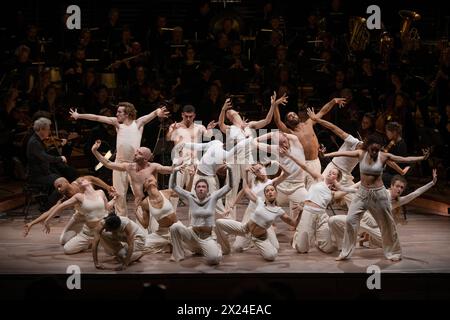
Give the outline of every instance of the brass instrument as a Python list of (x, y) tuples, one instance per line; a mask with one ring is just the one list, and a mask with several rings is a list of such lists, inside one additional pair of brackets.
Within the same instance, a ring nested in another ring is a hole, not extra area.
[(406, 10), (401, 10), (400, 9), (399, 14), (402, 19), (402, 23), (400, 31), (400, 37), (402, 41), (403, 42), (407, 42), (411, 40), (418, 40), (421, 38), (420, 37), (416, 28), (411, 28), (412, 22), (416, 21), (421, 19), (421, 15), (414, 11)]
[(359, 17), (354, 17), (350, 19), (350, 25), (351, 35), (349, 43), (349, 47), (351, 51), (364, 51), (367, 46), (369, 42), (370, 34), (367, 28), (366, 23), (366, 19)]

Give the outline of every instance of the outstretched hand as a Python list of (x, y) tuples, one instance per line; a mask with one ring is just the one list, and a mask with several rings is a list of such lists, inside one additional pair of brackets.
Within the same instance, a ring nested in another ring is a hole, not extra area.
[(167, 118), (170, 114), (170, 113), (167, 109), (166, 107), (162, 107), (157, 109), (156, 114), (159, 118)]
[(77, 120), (79, 117), (79, 113), (77, 112), (77, 108), (74, 109), (70, 108), (69, 113), (71, 118), (74, 118), (72, 119)]
[(319, 119), (314, 111), (314, 109), (312, 108), (307, 108), (307, 114), (311, 120), (316, 121)]
[(276, 100), (275, 103), (277, 106), (282, 105), (284, 106), (285, 105), (288, 103), (288, 97), (285, 92), (283, 95), (283, 96)]
[(218, 122), (215, 122), (213, 119), (207, 126), (207, 130), (213, 129), (214, 128), (217, 126)]
[(232, 102), (230, 98), (227, 98), (225, 101), (225, 102), (222, 108), (224, 110), (228, 110), (232, 108)]
[(336, 104), (338, 104), (340, 108), (344, 106), (345, 106), (346, 102), (346, 99), (344, 98), (334, 98), (332, 101)]
[(97, 151), (98, 149), (101, 145), (101, 140), (97, 139), (99, 140), (96, 140), (91, 149), (93, 152)]

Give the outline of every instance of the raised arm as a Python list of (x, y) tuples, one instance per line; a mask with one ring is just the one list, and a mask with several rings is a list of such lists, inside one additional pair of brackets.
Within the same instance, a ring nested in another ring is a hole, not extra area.
[(111, 170), (122, 171), (127, 171), (127, 166), (128, 168), (129, 163), (118, 163), (112, 162), (103, 157), (98, 151), (98, 147), (99, 148), (101, 144), (101, 140), (96, 140), (96, 141), (92, 147), (92, 149), (91, 147), (92, 152), (97, 159), (99, 161), (106, 167)]
[(279, 167), (280, 167), (282, 171), (280, 175), (272, 180), (272, 185), (275, 187), (284, 181), (292, 172), (291, 172), (284, 166), (277, 161), (270, 161), (273, 163), (277, 163)]
[(180, 127), (180, 123), (176, 122), (175, 122), (170, 125), (168, 130), (166, 134), (166, 140), (168, 141), (172, 141), (176, 142), (173, 136), (173, 133)]
[(160, 107), (148, 114), (141, 117), (136, 120), (136, 122), (139, 128), (145, 125), (157, 117), (162, 118), (167, 118), (170, 113), (167, 111), (166, 107)]
[(344, 131), (340, 128), (332, 123), (322, 119), (317, 116), (312, 108), (307, 108), (307, 113), (310, 119), (315, 122), (330, 130), (336, 135), (343, 140), (344, 140), (350, 135)]
[(169, 182), (169, 187), (177, 193), (182, 197), (186, 199), (190, 199), (192, 195), (187, 191), (182, 188), (179, 187), (176, 183), (176, 177), (178, 173), (179, 170), (177, 169), (171, 174)]
[(69, 113), (71, 117), (75, 120), (81, 119), (86, 120), (99, 122), (115, 126), (116, 128), (120, 127), (116, 117), (109, 117), (91, 114), (81, 114), (77, 112), (77, 109), (70, 109)]
[(221, 110), (221, 112), (219, 116), (219, 120), (218, 122), (220, 130), (225, 134), (226, 134), (228, 129), (229, 129), (229, 126), (225, 124), (225, 115), (227, 111), (228, 110), (232, 108), (232, 106), (231, 99), (229, 98), (227, 99), (226, 99), (224, 104)]
[(286, 133), (292, 133), (292, 131), (282, 122), (278, 106), (277, 104), (274, 109), (274, 121), (279, 130)]
[(286, 94), (283, 95), (280, 99), (276, 100), (276, 92), (274, 92), (274, 93), (271, 97), (271, 105), (269, 110), (265, 118), (261, 120), (257, 121), (252, 121), (248, 124), (250, 128), (257, 129), (263, 128), (268, 125), (269, 125), (272, 120), (275, 106), (280, 104), (284, 105), (288, 103)]
[(252, 191), (248, 185), (245, 185), (243, 188), (244, 191), (246, 195), (249, 200), (255, 202), (255, 203), (257, 202), (257, 198), (256, 194)]
[(419, 188), (405, 196), (400, 197), (398, 201), (392, 203), (392, 208), (394, 209), (398, 207), (402, 206), (410, 202), (424, 193), (430, 189), (436, 184), (437, 180), (437, 170), (433, 168), (433, 180), (427, 184)]
[(211, 197), (214, 198), (219, 199), (232, 190), (233, 185), (233, 181), (232, 170), (230, 166), (227, 166), (228, 184), (226, 184), (220, 189), (212, 193)]
[(333, 98), (332, 100), (325, 104), (317, 114), (317, 118), (321, 118), (325, 115), (337, 104), (341, 107), (345, 105), (346, 101), (346, 99), (344, 98)]

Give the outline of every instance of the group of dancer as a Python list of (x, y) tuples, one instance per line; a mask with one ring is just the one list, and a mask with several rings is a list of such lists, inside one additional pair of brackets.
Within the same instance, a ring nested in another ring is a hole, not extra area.
[[(402, 174), (406, 173), (395, 163), (412, 163), (427, 159), (430, 150), (424, 150), (423, 156), (401, 157), (382, 151), (383, 143), (377, 136), (369, 136), (366, 141), (361, 141), (322, 118), (336, 105), (345, 107), (345, 99), (335, 98), (323, 106), (316, 115), (313, 109), (308, 109), (308, 120), (304, 121), (294, 112), (287, 113), (284, 123), (281, 118), (279, 108), (288, 102), (286, 95), (277, 98), (274, 92), (268, 113), (263, 120), (247, 122), (234, 108), (230, 99), (226, 99), (217, 122), (212, 122), (206, 127), (195, 122), (195, 107), (188, 105), (183, 108), (182, 120), (171, 125), (166, 135), (167, 139), (173, 141), (172, 167), (152, 162), (153, 155), (149, 148), (140, 146), (144, 125), (157, 117), (165, 118), (170, 115), (164, 106), (137, 120), (135, 107), (127, 102), (119, 103), (116, 117), (107, 117), (70, 111), (72, 119), (96, 121), (115, 126), (117, 134), (116, 158), (113, 163), (97, 151), (102, 141), (96, 141), (92, 148), (93, 155), (106, 167), (113, 170), (113, 186), (109, 186), (98, 178), (90, 176), (81, 177), (71, 183), (64, 178), (57, 179), (53, 185), (63, 197), (55, 206), (25, 226), (25, 236), (36, 223), (43, 222), (46, 233), (50, 232), (51, 217), (73, 207), (74, 212), (59, 240), (67, 255), (92, 249), (95, 266), (100, 269), (107, 268), (98, 260), (98, 245), (102, 245), (106, 253), (115, 257), (120, 263), (113, 268), (120, 271), (147, 253), (171, 252), (171, 260), (180, 261), (186, 257), (187, 251), (204, 256), (207, 264), (219, 264), (223, 255), (240, 252), (255, 247), (266, 261), (274, 261), (278, 255), (279, 245), (274, 227), (278, 217), (295, 231), (291, 244), (298, 253), (307, 253), (313, 246), (326, 253), (340, 252), (336, 260), (350, 259), (360, 235), (366, 236), (371, 246), (382, 247), (386, 258), (396, 262), (402, 255), (393, 210), (409, 202), (431, 188), (436, 183), (437, 175), (434, 169), (432, 182), (403, 197), (406, 181), (400, 174), (392, 179), (390, 190), (386, 190), (382, 180), (383, 169), (387, 164)], [(315, 123), (325, 127), (345, 141), (338, 151), (322, 155), (332, 159), (322, 173), (320, 158), (320, 145), (314, 131)], [(346, 215), (329, 215), (327, 207), (340, 199), (344, 199), (349, 211)], [(135, 221), (129, 218), (126, 200), (129, 184), (134, 195)], [(179, 220), (177, 204), (181, 199), (188, 207), (188, 226)], [(250, 201), (240, 222), (235, 212), (237, 205), (245, 195)], [(169, 189), (158, 190), (159, 174), (170, 174)], [(270, 124), (273, 118), (279, 130), (258, 136), (256, 131)], [(354, 184), (352, 172), (359, 163), (360, 181)], [(222, 188), (218, 177), (226, 176)], [(102, 188), (109, 193), (109, 202)], [(95, 191), (93, 184), (101, 189)], [(223, 144), (223, 133), (227, 139)]]

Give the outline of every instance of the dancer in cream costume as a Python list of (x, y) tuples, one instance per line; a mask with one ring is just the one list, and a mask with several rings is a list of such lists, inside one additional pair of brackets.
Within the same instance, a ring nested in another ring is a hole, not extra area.
[[(221, 130), (226, 136), (226, 149), (231, 150), (235, 145), (244, 140), (256, 136), (256, 130), (263, 128), (269, 124), (272, 120), (275, 105), (287, 103), (286, 96), (283, 96), (277, 100), (275, 91), (271, 98), (271, 106), (265, 118), (261, 120), (246, 122), (237, 111), (232, 109), (233, 107), (231, 99), (226, 100), (222, 108), (219, 118), (219, 126)], [(229, 162), (232, 167), (234, 185), (232, 191), (226, 195), (226, 206), (231, 207), (231, 204), (236, 202), (236, 198), (239, 191), (240, 180), (244, 178), (247, 166), (255, 163), (251, 147), (249, 144), (244, 148), (240, 148), (233, 158)], [(234, 208), (230, 212), (231, 218), (236, 219), (236, 212)], [(226, 125), (225, 122), (225, 117), (230, 121), (231, 125)]]
[[(174, 142), (175, 147), (172, 153), (172, 162), (177, 165), (183, 163), (185, 167), (177, 176), (177, 185), (188, 190), (192, 189), (193, 178), (199, 159), (198, 153), (186, 147), (181, 148), (177, 148), (180, 144), (187, 143), (201, 143), (203, 139), (202, 138), (210, 139), (213, 134), (213, 129), (218, 123), (211, 120), (206, 129), (204, 125), (194, 122), (196, 117), (195, 108), (191, 105), (184, 105), (182, 112), (182, 121), (171, 124), (166, 135), (166, 139)], [(170, 199), (176, 211), (178, 204), (178, 196)]]
[(350, 206), (346, 221), (342, 250), (337, 260), (349, 259), (355, 248), (361, 218), (365, 211), (369, 209), (381, 230), (383, 247), (385, 257), (390, 260), (397, 261), (401, 259), (401, 249), (394, 219), (392, 213), (391, 204), (386, 189), (383, 184), (381, 176), (385, 165), (388, 160), (399, 162), (409, 163), (421, 161), (427, 158), (429, 154), (428, 149), (424, 156), (416, 157), (401, 157), (380, 151), (382, 142), (377, 136), (370, 136), (362, 150), (336, 152), (325, 155), (329, 157), (342, 156), (355, 157), (359, 159), (361, 178), (361, 184)]
[(44, 223), (47, 234), (50, 232), (50, 220), (54, 215), (59, 213), (68, 208), (74, 208), (84, 221), (81, 231), (64, 244), (64, 254), (73, 254), (87, 250), (92, 244), (95, 229), (100, 220), (101, 220), (106, 216), (108, 211), (112, 209), (114, 204), (114, 199), (108, 202), (103, 190), (95, 190), (89, 180), (83, 177), (76, 180), (81, 192), (76, 194), (69, 199), (56, 206), (51, 212)]
[(107, 269), (103, 264), (98, 263), (98, 245), (101, 243), (107, 254), (115, 256), (121, 262), (118, 267), (112, 269), (118, 271), (123, 270), (131, 263), (137, 261), (145, 254), (146, 246), (147, 232), (133, 221), (126, 217), (118, 216), (114, 213), (111, 213), (99, 222), (95, 230), (92, 254), (95, 267), (99, 269)]
[[(279, 110), (277, 105), (274, 111), (274, 120), (276, 125), (282, 132), (295, 135), (303, 147), (304, 149), (304, 154), (307, 164), (311, 171), (318, 172), (316, 171), (321, 171), (321, 164), (318, 156), (319, 148), (319, 143), (313, 127), (316, 122), (312, 119), (307, 119), (306, 121), (302, 121), (297, 113), (293, 112), (289, 112), (286, 116), (286, 120), (284, 124), (281, 119)], [(341, 98), (335, 98), (323, 106), (317, 114), (317, 118), (321, 118), (331, 110), (333, 106), (338, 105), (341, 107), (345, 105), (345, 99)], [(306, 174), (304, 177), (304, 182), (307, 190), (314, 180), (310, 175)]]
[(240, 236), (250, 237), (251, 241), (256, 247), (264, 259), (268, 261), (274, 261), (278, 254), (279, 244), (275, 233), (272, 226), (277, 217), (294, 228), (299, 220), (290, 218), (283, 209), (276, 205), (277, 191), (273, 185), (267, 185), (263, 190), (264, 198), (257, 197), (246, 184), (244, 189), (247, 196), (251, 201), (255, 203), (255, 208), (251, 213), (247, 222), (240, 222), (230, 219), (218, 219), (216, 222), (216, 232), (218, 241), (222, 248), (224, 254), (230, 254), (230, 246), (227, 235), (232, 234)]
[[(393, 213), (397, 209), (407, 204), (433, 187), (437, 181), (437, 173), (436, 169), (433, 169), (433, 180), (427, 184), (419, 188), (405, 196), (401, 196), (406, 186), (406, 180), (401, 176), (397, 175), (393, 177), (390, 188), (387, 192), (391, 203)], [(369, 236), (369, 245), (373, 247), (382, 247), (382, 234), (375, 220), (370, 214), (369, 216), (371, 219), (365, 224), (361, 223), (360, 227), (360, 231), (366, 232)], [(343, 240), (346, 222), (346, 215), (336, 215), (331, 217), (328, 221), (332, 234), (336, 241), (337, 246), (340, 250), (342, 246), (342, 240)], [(364, 213), (368, 215), (368, 212)]]
[(179, 197), (172, 189), (158, 190), (157, 181), (153, 176), (145, 181), (144, 188), (148, 195), (140, 204), (143, 210), (140, 212), (136, 212), (136, 216), (141, 225), (147, 228), (149, 224), (150, 219), (154, 219), (157, 223), (158, 228), (148, 235), (146, 245), (147, 250), (153, 253), (165, 252), (169, 252), (171, 244), (169, 228), (178, 221), (174, 207), (169, 199)]
[[(179, 221), (175, 223), (170, 227), (170, 231), (173, 248), (171, 260), (178, 261), (185, 259), (184, 247), (196, 253), (202, 254), (206, 258), (206, 263), (210, 265), (219, 264), (222, 258), (222, 251), (215, 238), (212, 231), (215, 226), (215, 214), (216, 202), (224, 196), (232, 189), (232, 177), (228, 180), (230, 182), (215, 192), (209, 193), (207, 180), (201, 179), (194, 183), (194, 188), (195, 192), (189, 192), (177, 186), (175, 182), (176, 180), (177, 170), (171, 177), (170, 187), (186, 200), (188, 201), (191, 212), (190, 221), (190, 226), (186, 227)], [(231, 168), (227, 166), (227, 173), (231, 176)]]
[[(290, 173), (276, 161), (271, 161), (264, 165), (260, 163), (254, 164), (247, 168), (245, 178), (247, 180), (244, 186), (247, 185), (256, 196), (260, 198), (264, 198), (264, 190), (266, 186), (271, 185), (275, 187), (281, 183)], [(249, 248), (252, 243), (250, 236), (243, 236), (237, 235), (232, 247), (235, 252), (240, 252)], [(282, 171), (280, 175), (273, 179), (268, 179), (266, 167), (270, 165), (271, 169), (273, 165), (278, 165)], [(256, 202), (250, 201), (246, 209), (241, 222), (244, 224), (248, 222), (251, 214), (256, 208)], [(225, 218), (229, 216), (229, 212), (235, 207), (245, 193), (245, 187), (239, 193), (234, 203), (231, 204), (231, 208), (227, 208), (224, 214)], [(250, 182), (247, 176), (251, 173), (254, 178)], [(271, 226), (269, 231), (274, 233), (273, 226)]]
[[(280, 132), (272, 132), (261, 136), (253, 140), (256, 146), (259, 150), (277, 156), (280, 164), (290, 173), (283, 182), (280, 183), (277, 187), (278, 194), (277, 197), (277, 202), (279, 206), (287, 206), (290, 208), (289, 213), (290, 217), (294, 218), (294, 208), (300, 206), (302, 202), (304, 202), (307, 192), (305, 185), (304, 170), (289, 157), (287, 155), (288, 153), (300, 160), (300, 161), (305, 162), (305, 158), (303, 148), (297, 137), (291, 134), (287, 134)], [(261, 141), (265, 141), (271, 139), (273, 144), (262, 143)], [(282, 154), (280, 152), (281, 149), (288, 150)]]
[[(116, 163), (133, 162), (133, 158), (136, 150), (140, 145), (143, 131), (145, 124), (157, 117), (166, 118), (168, 114), (165, 107), (159, 108), (146, 115), (136, 119), (136, 110), (132, 104), (127, 102), (120, 102), (118, 106), (116, 117), (109, 117), (90, 114), (79, 114), (76, 109), (70, 111), (71, 117), (76, 120), (81, 119), (99, 122), (112, 125), (116, 128), (117, 135), (116, 146)], [(129, 185), (128, 174), (124, 171), (113, 171), (113, 185), (117, 193), (117, 198), (115, 210), (118, 215), (126, 216), (127, 212), (126, 197)]]
[[(364, 142), (356, 138), (341, 129), (334, 124), (320, 118), (314, 113), (313, 109), (308, 109), (307, 112), (310, 119), (330, 130), (345, 142), (340, 147), (338, 151), (352, 151), (362, 149)], [(359, 162), (358, 158), (345, 157), (339, 156), (341, 157), (334, 157), (323, 171), (322, 175), (326, 177), (331, 169), (334, 168), (340, 170), (342, 174), (342, 179), (340, 182), (341, 186), (350, 187), (354, 184), (352, 172)], [(396, 170), (400, 174), (405, 175), (409, 168), (401, 169), (394, 161), (387, 161), (387, 164)], [(353, 193), (347, 193), (344, 198), (348, 208), (349, 207), (353, 196)], [(366, 220), (363, 217), (362, 221)]]

